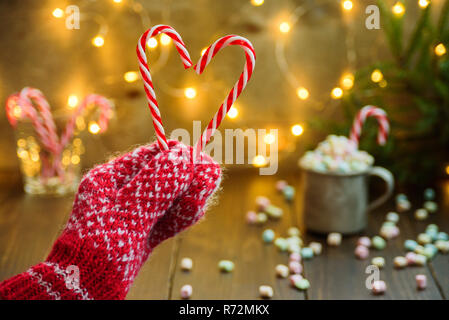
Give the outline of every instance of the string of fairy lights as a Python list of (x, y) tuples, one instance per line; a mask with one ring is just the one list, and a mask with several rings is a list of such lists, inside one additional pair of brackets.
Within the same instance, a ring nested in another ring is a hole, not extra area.
[[(344, 96), (344, 91), (352, 88), (354, 84), (354, 74), (351, 72), (345, 72), (340, 79), (340, 85), (331, 89), (330, 94), (331, 98), (336, 99), (340, 99)], [(387, 87), (387, 82), (384, 78), (382, 71), (378, 69), (374, 69), (371, 74), (371, 80), (376, 83), (381, 87)], [(293, 74), (289, 73), (290, 68), (282, 66), (286, 63), (284, 62), (278, 62), (282, 71), (284, 72), (288, 83), (296, 85), (298, 82)], [(403, 3), (398, 1), (392, 6), (391, 10), (396, 17), (401, 18), (405, 12), (405, 7)], [(296, 92), (299, 99), (304, 100), (309, 99), (310, 94), (307, 88), (300, 86), (295, 86)], [(289, 21), (282, 21), (279, 25), (279, 31), (284, 34), (290, 33), (293, 24)], [(437, 43), (434, 48), (434, 53), (438, 56), (442, 56), (446, 54), (447, 50), (443, 43)], [(352, 0), (345, 0), (341, 2), (341, 10), (348, 12), (354, 8)], [(421, 9), (425, 9), (430, 4), (430, 0), (418, 0), (418, 4)], [(298, 16), (294, 14), (294, 17), (289, 19), (296, 21), (298, 20)], [(263, 0), (257, 1), (258, 5), (263, 4)], [(347, 48), (348, 51), (354, 51), (354, 48)], [(281, 58), (285, 60), (285, 56)]]
[[(282, 74), (287, 82), (295, 92), (298, 98), (303, 101), (307, 100), (311, 103), (317, 105), (324, 105), (323, 101), (314, 97), (306, 86), (300, 84), (300, 82), (292, 72), (285, 55), (285, 42), (287, 36), (305, 13), (313, 9), (313, 5), (301, 5), (294, 9), (288, 19), (279, 22), (278, 27), (279, 36), (275, 44), (276, 61)], [(171, 38), (163, 34), (158, 38), (152, 38), (146, 43), (149, 50), (161, 50), (158, 58), (152, 66), (152, 73), (156, 72), (167, 62), (170, 49)], [(343, 98), (344, 94), (354, 86), (354, 73), (346, 70), (341, 76), (337, 85), (330, 90), (329, 98), (335, 100)], [(99, 32), (91, 38), (91, 45), (99, 49), (105, 45), (108, 28), (106, 20), (100, 15), (87, 15), (99, 24)], [(192, 100), (198, 98), (198, 88), (191, 85), (181, 88), (175, 88), (165, 83), (162, 88), (167, 94)], [(135, 0), (110, 0), (114, 5), (127, 5), (140, 16), (144, 28), (150, 25), (150, 20), (141, 3)], [(346, 47), (349, 70), (353, 69), (356, 57), (353, 31), (347, 24)], [(371, 73), (371, 81), (377, 84), (382, 88), (386, 87), (388, 83), (380, 69), (376, 68)], [(122, 81), (133, 83), (139, 80), (140, 76), (137, 70), (129, 70), (122, 75)], [(397, 1), (391, 8), (392, 13), (398, 18), (402, 18), (406, 10), (403, 2)], [(340, 0), (341, 11), (349, 14), (354, 8), (354, 0)], [(301, 136), (305, 129), (302, 123), (291, 124), (290, 131), (295, 138)], [(433, 47), (434, 54), (439, 57), (447, 55), (447, 49), (443, 43), (438, 43)], [(66, 105), (70, 108), (75, 108), (79, 102), (77, 94), (69, 94)], [(255, 167), (265, 166), (267, 162), (264, 156), (258, 155), (252, 160)], [(233, 105), (226, 116), (231, 119), (236, 119), (239, 115), (239, 107)], [(61, 19), (66, 15), (62, 8), (56, 8), (51, 12), (54, 18)], [(267, 133), (263, 140), (267, 144), (273, 144), (276, 138), (273, 134)], [(88, 128), (91, 133), (95, 134), (99, 132), (99, 125), (91, 122)], [(263, 6), (266, 0), (248, 0), (252, 6), (257, 7)], [(430, 4), (430, 0), (417, 0), (418, 6), (424, 9)], [(348, 23), (348, 19), (344, 19), (344, 23)], [(449, 175), (449, 165), (446, 171)], [(203, 48), (201, 54), (207, 49)]]

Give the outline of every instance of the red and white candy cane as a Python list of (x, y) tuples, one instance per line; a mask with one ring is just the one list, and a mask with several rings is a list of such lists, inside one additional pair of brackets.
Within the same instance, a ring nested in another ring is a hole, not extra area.
[(43, 123), (47, 130), (49, 138), (52, 144), (52, 148), (57, 146), (59, 141), (56, 126), (50, 109), (50, 105), (41, 91), (34, 88), (26, 87), (21, 90), (20, 95), (21, 99), (27, 100), (31, 106), (34, 102), (42, 117)]
[(189, 54), (181, 37), (173, 28), (167, 25), (156, 25), (142, 34), (138, 42), (136, 50), (139, 62), (140, 70), (144, 83), (144, 87), (147, 97), (149, 106), (152, 116), (157, 138), (159, 145), (162, 150), (168, 150), (168, 146), (157, 101), (151, 76), (149, 70), (147, 59), (145, 52), (146, 44), (149, 39), (161, 33), (164, 33), (172, 39), (178, 51), (186, 69), (191, 67), (192, 63)]
[[(20, 118), (29, 118), (37, 134), (40, 139), (42, 144), (49, 152), (54, 153), (58, 151), (58, 142), (56, 132), (56, 128), (51, 123), (53, 118), (48, 118), (48, 115), (44, 118), (42, 111), (49, 107), (48, 103), (42, 103), (43, 96), (40, 92), (41, 98), (35, 101), (40, 111), (40, 117), (37, 111), (31, 100), (27, 95), (30, 91), (31, 88), (24, 88), (25, 91), (11, 95), (7, 100), (6, 105), (6, 112), (11, 126), (15, 127), (17, 122), (16, 116), (14, 113), (14, 109), (18, 107), (20, 108)], [(49, 133), (49, 128), (54, 128), (54, 133)], [(51, 119), (50, 123), (47, 122)]]
[(73, 137), (77, 118), (82, 115), (83, 111), (90, 105), (94, 105), (99, 107), (100, 109), (98, 124), (100, 128), (100, 132), (103, 132), (107, 130), (109, 119), (111, 115), (112, 109), (112, 105), (110, 101), (104, 97), (100, 95), (96, 94), (91, 94), (86, 96), (75, 111), (67, 124), (65, 129), (62, 135), (60, 140), (59, 151), (61, 152), (71, 139)]
[(82, 115), (83, 112), (89, 105), (94, 104), (100, 108), (100, 113), (98, 123), (100, 128), (100, 132), (104, 132), (107, 128), (112, 109), (112, 104), (105, 97), (95, 94), (88, 95), (78, 107), (67, 124), (60, 140), (58, 137), (56, 126), (50, 110), (50, 106), (42, 93), (37, 89), (25, 87), (20, 93), (13, 94), (7, 99), (6, 106), (6, 111), (9, 122), (14, 127), (16, 126), (18, 117), (14, 110), (18, 107), (20, 108), (20, 119), (29, 118), (43, 147), (54, 156), (52, 168), (45, 154), (41, 156), (43, 163), (43, 177), (52, 176), (55, 170), (59, 176), (63, 176), (63, 171), (60, 165), (60, 154), (73, 136), (77, 118)]
[(219, 39), (209, 47), (206, 50), (194, 67), (197, 74), (201, 74), (212, 59), (220, 50), (230, 45), (239, 45), (245, 52), (246, 60), (243, 71), (238, 80), (225, 99), (197, 142), (195, 146), (195, 155), (198, 156), (210, 139), (218, 127), (225, 116), (244, 89), (252, 75), (255, 65), (255, 60), (256, 58), (255, 51), (250, 41), (238, 35), (228, 35)]
[(374, 117), (377, 119), (379, 127), (377, 141), (379, 145), (383, 145), (386, 143), (389, 131), (389, 123), (386, 112), (382, 109), (371, 105), (367, 105), (360, 110), (357, 114), (354, 121), (350, 134), (350, 140), (354, 142), (358, 146), (361, 134), (362, 128), (364, 123), (368, 117)]

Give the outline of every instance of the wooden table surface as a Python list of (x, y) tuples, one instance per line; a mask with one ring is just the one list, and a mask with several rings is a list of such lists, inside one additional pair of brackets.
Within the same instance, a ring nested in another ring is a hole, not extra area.
[[(394, 269), (392, 265), (393, 257), (404, 254), (403, 245), (404, 239), (414, 239), (430, 223), (437, 223), (443, 231), (449, 232), (449, 183), (444, 184), (438, 191), (439, 212), (431, 215), (428, 220), (421, 222), (414, 221), (413, 211), (401, 214), (399, 225), (401, 232), (400, 237), (389, 241), (386, 249), (379, 252), (371, 251), (369, 260), (356, 260), (353, 253), (358, 236), (344, 237), (341, 247), (329, 247), (325, 245), (325, 238), (305, 233), (303, 237), (306, 243), (313, 240), (323, 243), (323, 254), (304, 263), (305, 275), (312, 285), (305, 293), (289, 287), (288, 280), (275, 278), (274, 268), (278, 263), (287, 264), (288, 255), (278, 251), (274, 245), (263, 244), (260, 233), (266, 228), (273, 228), (278, 235), (285, 236), (288, 227), (297, 226), (304, 231), (301, 213), (301, 187), (299, 176), (260, 176), (252, 172), (229, 172), (213, 205), (208, 211), (206, 219), (191, 229), (159, 246), (144, 266), (129, 293), (127, 299), (179, 299), (179, 288), (185, 284), (193, 285), (195, 299), (258, 299), (258, 286), (265, 284), (273, 287), (275, 299), (449, 299), (449, 255), (439, 255), (425, 267), (411, 267), (401, 270)], [(73, 196), (61, 198), (37, 198), (14, 191), (1, 191), (0, 196), (0, 280), (6, 279), (43, 260), (49, 252), (51, 245), (63, 227), (71, 209)], [(284, 217), (277, 221), (270, 221), (264, 226), (250, 226), (245, 223), (245, 212), (254, 208), (254, 200), (257, 195), (265, 195), (284, 210)], [(373, 256), (384, 256), (387, 263), (380, 276), (387, 283), (388, 289), (385, 295), (374, 297), (364, 284), (368, 275), (365, 270)], [(387, 212), (393, 209), (393, 199), (384, 206), (369, 215), (369, 225), (364, 234), (371, 236), (376, 235)], [(275, 180), (284, 178), (297, 187), (297, 195), (293, 204), (287, 204), (274, 188)], [(226, 275), (218, 271), (217, 264), (220, 259), (229, 259), (235, 262), (235, 271)], [(416, 274), (426, 274), (428, 278), (428, 289), (417, 291), (414, 278)], [(180, 271), (179, 262), (184, 257), (191, 257), (195, 263), (192, 272)], [(414, 206), (419, 206), (423, 203), (421, 197), (410, 198)]]

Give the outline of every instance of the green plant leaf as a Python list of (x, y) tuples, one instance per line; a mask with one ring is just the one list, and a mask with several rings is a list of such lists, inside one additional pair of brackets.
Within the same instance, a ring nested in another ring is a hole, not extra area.
[(439, 19), (438, 24), (438, 30), (437, 28), (439, 38), (443, 38), (445, 33), (448, 32), (446, 26), (449, 19), (449, 0), (446, 0), (442, 8)]
[(407, 65), (410, 61), (413, 55), (420, 44), (424, 35), (424, 30), (429, 23), (429, 16), (431, 5), (430, 3), (421, 13), (420, 17), (416, 25), (410, 40), (408, 47), (405, 52), (404, 57), (404, 63)]

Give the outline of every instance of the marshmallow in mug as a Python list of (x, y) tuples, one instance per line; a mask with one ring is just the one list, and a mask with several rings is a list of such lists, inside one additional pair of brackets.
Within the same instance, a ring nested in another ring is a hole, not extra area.
[(315, 150), (306, 152), (304, 156), (300, 159), (299, 164), (303, 168), (321, 172), (330, 172), (345, 173), (362, 172), (368, 169), (374, 162), (374, 158), (366, 152), (358, 150), (356, 144), (344, 136), (329, 135), (324, 141), (320, 142)]

